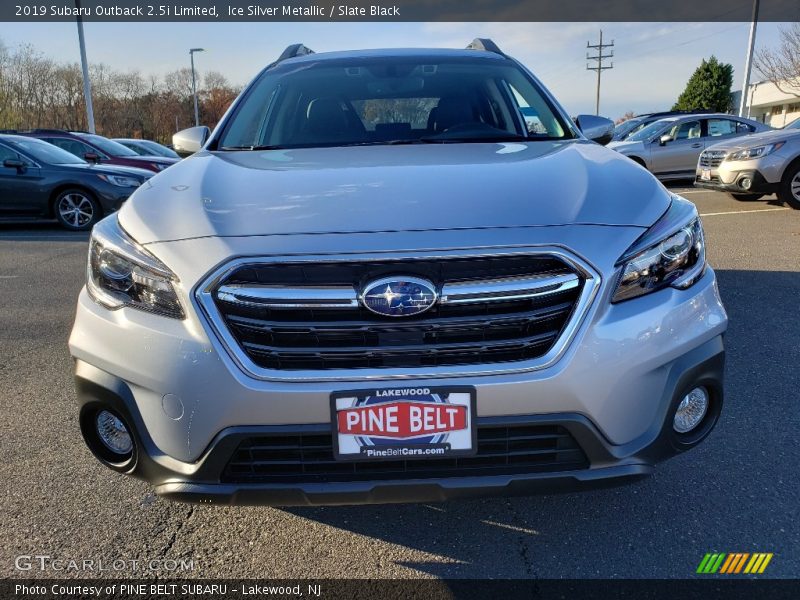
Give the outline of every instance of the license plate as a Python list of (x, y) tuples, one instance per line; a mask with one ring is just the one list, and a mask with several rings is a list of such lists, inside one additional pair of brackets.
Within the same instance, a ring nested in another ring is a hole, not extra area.
[(710, 181), (711, 179), (711, 173), (710, 169), (702, 169), (700, 179), (706, 181)]
[(467, 387), (399, 387), (333, 393), (331, 397), (334, 453), (337, 460), (404, 460), (442, 458), (471, 455), (476, 452), (475, 407), (475, 389)]

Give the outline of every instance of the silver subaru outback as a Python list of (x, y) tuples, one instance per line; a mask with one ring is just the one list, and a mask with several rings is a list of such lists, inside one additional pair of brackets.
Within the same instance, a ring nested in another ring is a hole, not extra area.
[(198, 127), (175, 136), (175, 146), (194, 155), (147, 181), (120, 210), (95, 226), (69, 348), (75, 360), (81, 431), (89, 448), (108, 468), (148, 480), (162, 497), (199, 503), (299, 505), (428, 501), (485, 494), (522, 494), (633, 482), (652, 473), (657, 462), (695, 446), (711, 433), (723, 403), (723, 337), (728, 321), (706, 255), (702, 225), (694, 205), (665, 189), (650, 173), (601, 144), (611, 139), (611, 122), (583, 115), (574, 122), (533, 75), (489, 40), (477, 40), (464, 50), (385, 50), (315, 54), (300, 44), (290, 47), (249, 84), (213, 132)]

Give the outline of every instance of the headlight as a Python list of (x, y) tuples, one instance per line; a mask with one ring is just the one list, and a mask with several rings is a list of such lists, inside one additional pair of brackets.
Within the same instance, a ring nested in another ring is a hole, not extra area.
[(117, 175), (105, 174), (97, 174), (98, 177), (104, 181), (113, 185), (121, 187), (138, 187), (141, 183), (139, 180), (129, 177)]
[(96, 302), (112, 310), (127, 306), (178, 319), (185, 317), (173, 285), (177, 278), (169, 269), (127, 235), (119, 225), (117, 215), (113, 215), (101, 221), (94, 227), (90, 242), (87, 272), (87, 288), (91, 296)]
[(765, 156), (781, 148), (785, 143), (785, 141), (781, 141), (775, 143), (744, 149), (733, 152), (727, 156), (725, 160), (730, 161), (737, 161), (754, 159)]
[(700, 279), (705, 270), (706, 263), (703, 231), (701, 221), (693, 204), (675, 195), (667, 213), (640, 238), (625, 254), (617, 264), (622, 266), (622, 272), (611, 302), (618, 302), (640, 296), (669, 286), (681, 289), (686, 289)]

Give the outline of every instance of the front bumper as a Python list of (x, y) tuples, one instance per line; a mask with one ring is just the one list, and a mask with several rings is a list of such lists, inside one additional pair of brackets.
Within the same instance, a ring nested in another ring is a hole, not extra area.
[[(245, 483), (227, 480), (222, 476), (235, 448), (245, 437), (303, 433), (330, 434), (330, 393), (342, 385), (334, 382), (269, 382), (250, 379), (210, 348), (201, 331), (186, 331), (185, 323), (153, 317), (133, 310), (104, 311), (82, 294), (70, 346), (76, 359), (76, 378), (83, 428), (92, 412), (103, 405), (113, 408), (131, 425), (138, 450), (129, 462), (111, 468), (150, 481), (158, 494), (171, 499), (203, 503), (291, 505), (431, 501), (474, 496), (570, 490), (627, 483), (649, 475), (657, 462), (697, 445), (712, 430), (723, 404), (723, 335), (727, 322), (711, 268), (689, 291), (667, 289), (616, 306), (600, 301), (568, 351), (555, 365), (539, 371), (505, 375), (472, 377), (448, 382), (477, 388), (477, 426), (501, 423), (512, 425), (556, 425), (569, 431), (587, 457), (586, 465), (576, 470), (462, 476), (323, 482)], [(672, 415), (682, 397), (695, 385), (705, 385), (712, 397), (711, 411), (699, 434), (687, 440), (672, 431)], [(120, 345), (121, 328), (129, 328), (123, 335), (142, 337)], [(149, 348), (148, 352), (132, 351), (132, 346)], [(419, 385), (436, 385), (437, 381), (419, 381)], [(177, 395), (184, 400), (176, 409)]]
[[(777, 192), (780, 184), (768, 182), (764, 176), (758, 170), (746, 169), (732, 173), (728, 173), (727, 182), (721, 177), (719, 172), (711, 170), (711, 180), (702, 180), (699, 172), (696, 176), (694, 183), (695, 187), (740, 194), (773, 194)], [(745, 179), (751, 182), (750, 186), (746, 188), (741, 184)]]
[[(567, 429), (586, 455), (589, 465), (579, 470), (518, 473), (502, 475), (465, 476), (348, 481), (253, 484), (222, 481), (225, 468), (240, 442), (258, 435), (331, 434), (330, 425), (248, 426), (228, 428), (220, 432), (198, 461), (185, 463), (166, 456), (158, 450), (144, 425), (129, 387), (121, 380), (79, 361), (75, 373), (83, 427), (89, 424), (83, 419), (99, 406), (114, 409), (131, 425), (138, 450), (128, 464), (116, 469), (151, 482), (160, 496), (179, 501), (212, 504), (322, 505), (441, 501), (450, 499), (491, 495), (525, 495), (541, 492), (562, 492), (632, 483), (650, 475), (656, 463), (695, 446), (709, 434), (719, 417), (723, 400), (724, 351), (721, 337), (717, 337), (674, 362), (670, 367), (665, 388), (657, 403), (663, 407), (659, 420), (648, 432), (628, 444), (617, 445), (610, 443), (586, 416), (567, 413), (506, 417), (479, 417), (477, 425), (529, 426), (558, 426)], [(687, 440), (676, 435), (671, 426), (673, 413), (683, 396), (696, 385), (704, 385), (710, 391), (711, 407), (701, 434)]]

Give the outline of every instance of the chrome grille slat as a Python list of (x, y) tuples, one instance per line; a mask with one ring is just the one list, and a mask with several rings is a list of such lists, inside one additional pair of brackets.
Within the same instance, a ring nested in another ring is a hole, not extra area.
[(575, 273), (563, 273), (539, 275), (530, 277), (519, 277), (471, 282), (448, 283), (443, 286), (440, 300), (441, 304), (460, 304), (486, 302), (497, 302), (528, 299), (576, 288), (580, 285), (580, 280)]
[(359, 307), (356, 291), (352, 286), (330, 287), (286, 287), (262, 285), (251, 285), (234, 284), (220, 286), (216, 297), (221, 301), (226, 303), (274, 309), (322, 308), (333, 309), (351, 309)]

